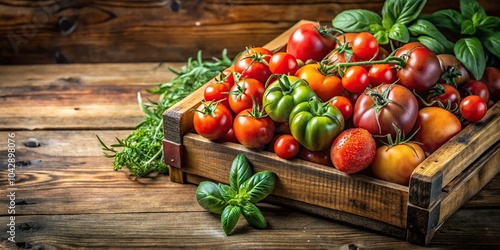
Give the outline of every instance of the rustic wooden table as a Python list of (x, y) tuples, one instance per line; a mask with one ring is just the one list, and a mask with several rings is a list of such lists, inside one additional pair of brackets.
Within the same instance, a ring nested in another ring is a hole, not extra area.
[[(136, 179), (126, 171), (113, 171), (111, 159), (103, 157), (96, 134), (108, 144), (114, 142), (115, 137), (124, 138), (143, 117), (136, 102), (136, 95), (139, 91), (147, 98), (146, 89), (174, 77), (165, 67), (180, 68), (180, 63), (138, 63), (132, 64), (101, 64), (0, 66), (0, 175), (1, 217), (0, 247), (8, 249), (73, 249), (90, 248), (137, 249), (145, 247), (158, 248), (188, 248), (233, 249), (264, 248), (289, 249), (417, 249), (424, 248), (373, 231), (277, 206), (263, 203), (259, 205), (269, 223), (269, 229), (259, 230), (248, 226), (244, 220), (239, 221), (234, 235), (226, 237), (221, 229), (219, 218), (203, 210), (195, 200), (195, 185), (172, 183), (166, 175), (152, 174), (146, 178)], [(444, 223), (426, 249), (458, 249), (500, 248), (500, 176), (496, 176), (491, 182)], [(39, 147), (28, 147), (24, 144), (32, 137), (41, 143)], [(14, 157), (16, 162), (15, 171), (9, 172), (8, 163)], [(13, 186), (8, 183), (9, 173), (13, 180)], [(16, 149), (14, 155), (7, 154), (12, 148)], [(13, 145), (8, 143), (9, 138), (14, 139)], [(16, 224), (13, 231), (8, 224)]]

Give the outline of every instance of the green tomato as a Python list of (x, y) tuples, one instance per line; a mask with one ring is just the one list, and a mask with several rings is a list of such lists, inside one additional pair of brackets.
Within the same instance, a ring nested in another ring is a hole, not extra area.
[(292, 136), (304, 147), (312, 151), (318, 151), (325, 150), (331, 147), (336, 137), (344, 130), (345, 122), (342, 114), (340, 110), (328, 102), (320, 103), (315, 97), (308, 101), (300, 103), (293, 108), (290, 114), (289, 123)]
[(281, 75), (278, 79), (269, 85), (264, 93), (263, 104), (266, 112), (273, 121), (278, 122), (284, 122), (288, 121), (291, 110), (299, 103), (308, 101), (312, 97), (316, 96), (315, 92), (309, 87), (307, 81), (294, 76), (285, 75)]

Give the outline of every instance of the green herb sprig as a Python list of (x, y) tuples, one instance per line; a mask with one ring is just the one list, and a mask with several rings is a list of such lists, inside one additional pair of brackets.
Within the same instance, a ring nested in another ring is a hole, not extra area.
[(168, 173), (168, 167), (165, 163), (163, 154), (162, 141), (164, 137), (163, 124), (163, 113), (174, 104), (178, 102), (216, 76), (232, 64), (232, 60), (228, 56), (226, 50), (223, 50), (221, 59), (215, 58), (211, 62), (203, 60), (201, 51), (198, 52), (196, 60), (189, 58), (186, 65), (182, 66), (180, 72), (167, 68), (176, 75), (170, 82), (158, 84), (156, 88), (147, 90), (148, 92), (159, 95), (159, 99), (156, 103), (148, 99), (149, 103), (144, 103), (139, 92), (137, 98), (139, 106), (145, 115), (144, 119), (136, 125), (135, 129), (130, 135), (123, 139), (116, 138), (117, 143), (108, 146), (97, 136), (106, 157), (115, 159), (113, 163), (115, 171), (122, 169), (125, 165), (136, 177), (142, 177), (151, 172), (157, 171), (161, 173)]
[(267, 228), (267, 222), (262, 213), (255, 204), (265, 198), (273, 191), (275, 186), (276, 176), (273, 172), (265, 170), (252, 175), (250, 163), (244, 154), (238, 154), (233, 161), (230, 172), (229, 181), (229, 185), (223, 184), (219, 184), (209, 181), (204, 181), (200, 183), (196, 191), (196, 198), (200, 206), (210, 212), (221, 215), (221, 222), (223, 230), (227, 236), (229, 235), (237, 223), (241, 214), (251, 226), (258, 228)]

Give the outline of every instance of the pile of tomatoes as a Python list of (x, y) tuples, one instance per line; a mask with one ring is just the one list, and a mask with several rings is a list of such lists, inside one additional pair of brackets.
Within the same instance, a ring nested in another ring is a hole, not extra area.
[(481, 120), (484, 116), (490, 103), (498, 100), (500, 93), (500, 70), (488, 66), (483, 79), (472, 79), (471, 75), (453, 55), (437, 55), (418, 42), (410, 42), (392, 50), (379, 45), (374, 36), (367, 32), (339, 34), (316, 23), (307, 23), (298, 27), (289, 37), (286, 49), (278, 52), (273, 52), (263, 47), (246, 48), (236, 59), (233, 66), (224, 71), (218, 79), (206, 85), (204, 92), (204, 99), (195, 111), (193, 122), (196, 132), (209, 140), (239, 143), (249, 148), (269, 150), (284, 159), (299, 158), (321, 164), (332, 166), (348, 174), (362, 171), (375, 177), (403, 185), (407, 185), (414, 168), (428, 156), (461, 130), (464, 124)]

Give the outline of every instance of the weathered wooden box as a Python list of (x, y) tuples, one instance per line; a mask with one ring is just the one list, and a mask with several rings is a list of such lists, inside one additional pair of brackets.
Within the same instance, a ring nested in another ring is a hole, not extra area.
[[(413, 173), (408, 187), (376, 179), (361, 174), (347, 175), (333, 168), (296, 159), (284, 160), (269, 152), (248, 149), (241, 145), (233, 143), (218, 143), (207, 140), (193, 132), (192, 115), (191, 109), (196, 108), (203, 97), (204, 86), (166, 111), (164, 115), (165, 138), (163, 142), (166, 163), (171, 166), (170, 175), (172, 181), (182, 183), (197, 183), (206, 179), (227, 183), (232, 160), (239, 153), (244, 153), (252, 163), (255, 171), (270, 170), (277, 174), (278, 180), (274, 191), (267, 201), (360, 226), (405, 239), (413, 244), (426, 245), (444, 221), (491, 180), (500, 170), (500, 101), (492, 106), (483, 120), (467, 126), (457, 135), (426, 159)], [(286, 46), (288, 36), (296, 26), (294, 26), (264, 46), (274, 51), (282, 49)]]

